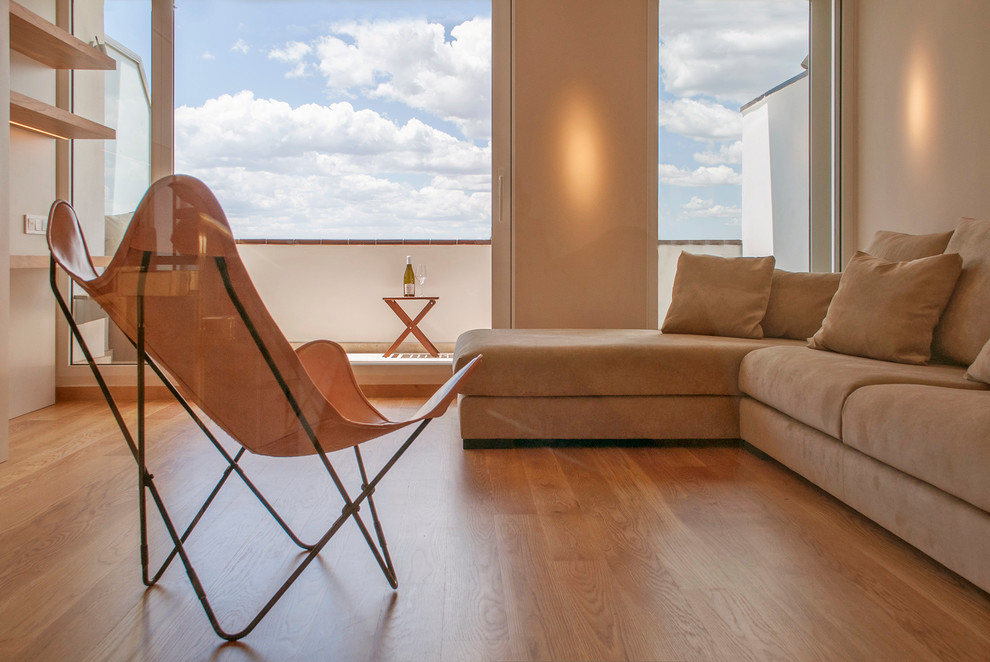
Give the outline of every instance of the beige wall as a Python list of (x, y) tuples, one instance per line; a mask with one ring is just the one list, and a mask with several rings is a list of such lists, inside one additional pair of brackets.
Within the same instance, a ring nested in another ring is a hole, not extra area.
[(990, 87), (986, 64), (990, 61), (990, 3), (983, 0), (860, 0), (846, 5), (853, 25), (846, 39), (850, 39), (857, 71), (850, 81), (854, 95), (851, 129), (857, 142), (849, 156), (855, 160), (846, 174), (854, 178), (848, 191), (856, 196), (846, 208), (847, 247), (865, 247), (876, 230), (889, 229), (918, 233), (952, 229), (961, 216), (990, 217)]
[(601, 2), (597, 0), (519, 0), (513, 4), (513, 219), (514, 327), (656, 327), (656, 191), (657, 181), (656, 0)]

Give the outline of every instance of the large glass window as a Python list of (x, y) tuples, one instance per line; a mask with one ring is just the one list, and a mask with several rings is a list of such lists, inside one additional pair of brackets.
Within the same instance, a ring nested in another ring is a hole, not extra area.
[(488, 239), (491, 232), (491, 1), (371, 0), (328, 2), (257, 0), (181, 0), (175, 10), (175, 171), (201, 177), (218, 195), (238, 238), (348, 239)]
[(809, 0), (659, 0), (658, 263), (658, 311), (662, 320), (669, 305), (678, 255), (683, 251), (732, 257), (742, 255), (775, 255), (779, 267), (791, 270), (808, 270), (809, 258)]
[[(68, 196), (82, 223), (89, 248), (93, 255), (113, 255), (140, 200), (150, 184), (151, 116), (150, 62), (152, 0), (105, 0), (101, 3), (72, 3), (71, 27), (75, 36), (98, 47), (116, 63), (113, 70), (77, 70), (69, 73), (72, 110), (114, 130), (115, 138), (111, 140), (73, 140), (58, 148), (66, 149), (69, 174)], [(99, 363), (128, 363), (136, 357), (133, 346), (106, 317), (105, 313), (80, 290), (72, 285), (74, 317)], [(81, 363), (85, 360), (77, 344), (71, 342), (70, 363)]]
[(786, 249), (788, 231), (802, 236), (805, 269), (807, 265), (808, 183), (808, 108), (809, 0), (660, 0), (659, 199), (659, 237), (663, 240), (742, 240), (746, 252), (768, 254)]

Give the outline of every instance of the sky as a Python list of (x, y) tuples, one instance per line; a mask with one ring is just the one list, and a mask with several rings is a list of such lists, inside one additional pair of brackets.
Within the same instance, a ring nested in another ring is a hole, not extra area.
[[(200, 177), (215, 191), (239, 238), (440, 238), (485, 239), (491, 235), (491, 5), (487, 0), (176, 0), (175, 129), (176, 171)], [(661, 239), (731, 239), (741, 237), (741, 105), (798, 73), (807, 51), (808, 0), (660, 0), (659, 206)], [(132, 27), (148, 13), (148, 0), (106, 0), (107, 33), (148, 59), (143, 30)]]

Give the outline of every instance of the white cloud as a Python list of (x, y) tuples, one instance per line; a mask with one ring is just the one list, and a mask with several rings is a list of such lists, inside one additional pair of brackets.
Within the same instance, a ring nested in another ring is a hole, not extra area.
[(662, 101), (659, 105), (659, 125), (676, 134), (699, 140), (714, 141), (740, 139), (742, 134), (742, 121), (741, 114), (717, 103), (687, 98), (682, 98), (671, 101)]
[(702, 166), (692, 171), (669, 164), (659, 164), (660, 183), (668, 185), (686, 187), (700, 187), (730, 185), (741, 185), (742, 179), (739, 173), (727, 165), (709, 166)]
[(233, 45), (230, 50), (235, 52), (239, 52), (243, 54), (247, 54), (250, 50), (250, 48), (243, 38), (239, 38)]
[(271, 49), (268, 54), (269, 59), (295, 65), (284, 75), (288, 78), (294, 78), (306, 75), (308, 69), (307, 65), (303, 60), (312, 50), (311, 45), (296, 41), (290, 41), (282, 48)]
[(489, 192), (477, 192), (432, 181), (419, 187), (368, 175), (337, 175), (268, 172), (238, 168), (206, 168), (191, 173), (208, 183), (227, 213), (237, 238), (486, 238), (490, 230), (491, 196)]
[(742, 141), (738, 140), (730, 144), (720, 144), (717, 150), (709, 149), (705, 151), (696, 153), (693, 156), (696, 161), (702, 164), (711, 166), (723, 164), (742, 164)]
[(714, 200), (701, 198), (694, 195), (688, 202), (683, 205), (677, 217), (677, 222), (722, 221), (723, 226), (741, 226), (741, 219), (742, 209), (737, 205), (726, 205), (716, 204)]
[(256, 98), (249, 90), (234, 95), (222, 95), (195, 108), (183, 106), (175, 110), (176, 141), (189, 161), (197, 164), (218, 165), (234, 163), (258, 165), (270, 165), (305, 157), (310, 165), (334, 172), (413, 172), (431, 174), (483, 174), (490, 168), (490, 149), (457, 138), (413, 118), (401, 126), (370, 109), (357, 110), (347, 101), (327, 105), (309, 104), (293, 107), (283, 101)]
[(204, 60), (213, 60), (215, 59), (215, 55), (214, 55), (209, 51), (204, 51), (200, 57)]
[(348, 103), (292, 105), (276, 100), (256, 98), (249, 90), (209, 100), (200, 107), (179, 107), (175, 113), (177, 170), (200, 177), (218, 194), (239, 237), (445, 237), (450, 238), (487, 237), (490, 230), (490, 146), (482, 148), (414, 120), (400, 125), (370, 110), (356, 110)]
[(295, 63), (301, 60), (312, 51), (312, 47), (307, 44), (296, 41), (289, 41), (284, 48), (278, 49), (273, 49), (269, 52), (268, 57), (282, 62)]
[(689, 201), (683, 205), (681, 218), (737, 218), (741, 217), (741, 208), (736, 205), (723, 205), (715, 204), (712, 199), (703, 199), (697, 196), (693, 196)]
[(707, 95), (722, 101), (741, 105), (801, 71), (799, 64), (808, 53), (808, 1), (802, 0), (663, 0), (661, 26), (660, 65), (665, 88), (677, 96)]
[[(315, 41), (312, 46), (312, 66), (324, 76), (330, 88), (351, 94), (358, 91), (369, 97), (400, 102), (412, 108), (425, 111), (454, 124), (469, 138), (482, 140), (490, 138), (491, 78), (491, 19), (481, 16), (451, 28), (449, 41), (442, 24), (410, 19), (340, 23), (333, 26), (331, 32)], [(298, 70), (302, 57), (292, 61)], [(281, 52), (290, 50), (291, 41)]]

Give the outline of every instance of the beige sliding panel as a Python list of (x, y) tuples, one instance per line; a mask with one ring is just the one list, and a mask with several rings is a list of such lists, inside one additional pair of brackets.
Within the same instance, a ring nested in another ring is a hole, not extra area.
[(657, 328), (657, 61), (658, 49), (657, 0), (625, 0), (611, 3), (598, 0), (519, 0), (512, 3), (512, 193), (512, 326), (519, 328)]
[(152, 0), (152, 74), (151, 145), (151, 182), (156, 181), (162, 177), (173, 174), (174, 164), (174, 121), (174, 5), (172, 0)]

